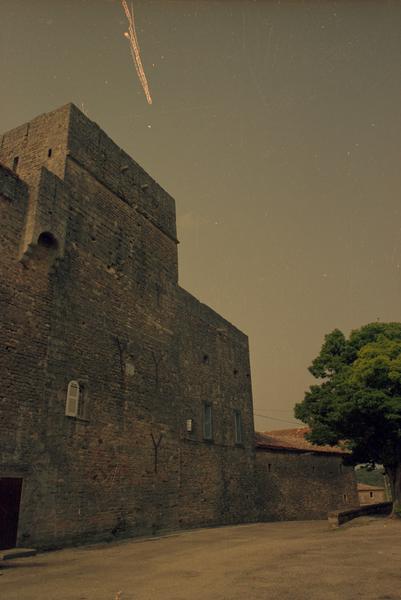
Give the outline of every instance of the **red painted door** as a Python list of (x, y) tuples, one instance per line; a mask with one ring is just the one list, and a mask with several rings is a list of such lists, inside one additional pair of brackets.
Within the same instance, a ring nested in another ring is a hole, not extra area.
[(0, 478), (0, 549), (9, 549), (15, 547), (17, 538), (18, 521), (22, 484), (22, 478)]

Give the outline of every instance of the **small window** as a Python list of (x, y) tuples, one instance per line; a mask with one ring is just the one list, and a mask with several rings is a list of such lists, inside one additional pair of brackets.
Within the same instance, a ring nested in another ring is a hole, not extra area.
[(370, 492), (370, 498), (373, 498), (373, 492)]
[(268, 466), (268, 472), (271, 472), (272, 465), (270, 463), (266, 466)]
[(65, 412), (65, 416), (78, 417), (79, 415), (80, 387), (78, 381), (70, 381), (68, 385)]
[(52, 149), (50, 148), (49, 147), (48, 152), (47, 154), (49, 158), (52, 156)]
[(58, 246), (58, 244), (57, 240), (51, 232), (45, 231), (39, 234), (38, 241), (37, 240), (38, 245), (49, 250), (57, 250)]
[(238, 444), (242, 444), (243, 439), (242, 434), (242, 422), (241, 413), (239, 410), (235, 410), (234, 413), (235, 433), (235, 443)]
[(16, 157), (14, 157), (13, 161), (13, 165), (12, 170), (15, 172), (16, 171), (18, 166), (19, 158), (17, 155)]
[(203, 428), (203, 436), (205, 440), (212, 440), (213, 436), (212, 419), (212, 405), (208, 403), (204, 403)]
[(347, 501), (347, 494), (343, 494), (343, 500), (345, 504)]

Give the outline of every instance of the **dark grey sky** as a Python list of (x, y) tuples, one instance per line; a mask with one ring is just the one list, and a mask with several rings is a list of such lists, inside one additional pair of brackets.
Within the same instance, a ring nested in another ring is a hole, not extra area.
[(2, 99), (0, 130), (6, 130), (72, 100), (78, 105), (175, 197), (177, 204), (181, 285), (247, 333), (250, 339), (255, 412), (272, 418), (255, 417), (257, 429), (291, 428), (293, 404), (300, 400), (311, 381), (307, 368), (321, 346), (324, 334), (339, 326), (345, 332), (371, 321), (401, 320), (401, 178), (400, 171), (401, 129), (401, 2), (388, 1), (184, 0), (134, 0), (134, 7), (143, 62), (154, 104), (148, 105), (135, 72), (125, 37), (126, 20), (118, 0), (0, 0), (0, 60)]

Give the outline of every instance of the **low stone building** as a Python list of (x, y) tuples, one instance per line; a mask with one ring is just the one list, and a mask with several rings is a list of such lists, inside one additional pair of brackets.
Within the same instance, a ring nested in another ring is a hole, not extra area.
[(359, 501), (361, 505), (366, 505), (379, 503), (387, 501), (386, 493), (384, 487), (374, 486), (362, 483), (358, 483), (357, 486)]
[(343, 464), (343, 459), (346, 453), (343, 449), (337, 447), (313, 445), (304, 438), (309, 428), (296, 428), (298, 429), (279, 430), (256, 434), (256, 463), (255, 467), (257, 491), (256, 501), (259, 521), (280, 520), (302, 520), (326, 518), (329, 511), (359, 506), (354, 468)]

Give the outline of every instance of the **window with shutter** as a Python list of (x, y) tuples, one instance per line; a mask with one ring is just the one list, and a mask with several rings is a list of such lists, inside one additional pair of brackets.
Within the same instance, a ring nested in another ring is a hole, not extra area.
[(68, 385), (67, 392), (66, 404), (65, 413), (66, 416), (77, 417), (79, 408), (80, 387), (78, 381), (70, 381)]
[(205, 440), (212, 440), (213, 436), (212, 419), (212, 405), (207, 403), (204, 404), (203, 427), (203, 436)]

